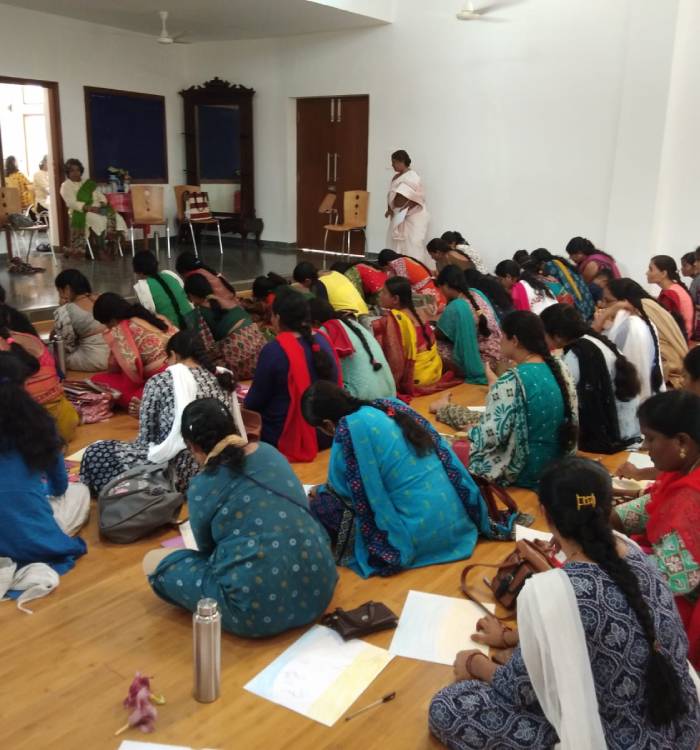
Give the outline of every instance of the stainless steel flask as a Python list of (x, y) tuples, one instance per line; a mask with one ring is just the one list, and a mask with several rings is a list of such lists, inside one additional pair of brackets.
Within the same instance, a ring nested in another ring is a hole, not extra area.
[(220, 695), (221, 626), (221, 617), (217, 601), (211, 598), (204, 598), (199, 600), (196, 612), (193, 616), (194, 697), (197, 701), (206, 703), (215, 701)]

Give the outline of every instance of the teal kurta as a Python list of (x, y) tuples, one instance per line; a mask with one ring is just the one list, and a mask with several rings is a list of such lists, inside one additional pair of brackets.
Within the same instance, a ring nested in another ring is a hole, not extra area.
[(449, 302), (438, 321), (438, 329), (452, 342), (453, 348), (452, 356), (464, 375), (466, 382), (474, 384), (486, 384), (487, 380), (479, 346), (475, 321), (472, 306), (464, 299), (458, 298)]
[(331, 600), (338, 579), (327, 533), (307, 510), (308, 501), (303, 488), (286, 459), (272, 446), (260, 442), (255, 452), (247, 456), (241, 473), (223, 467), (201, 473), (191, 481), (188, 496), (191, 527), (200, 551), (179, 550), (167, 556), (149, 578), (154, 591), (165, 600), (195, 612), (198, 599), (204, 597), (216, 598), (222, 611), (222, 627), (240, 637), (265, 637), (312, 622), (324, 612)]

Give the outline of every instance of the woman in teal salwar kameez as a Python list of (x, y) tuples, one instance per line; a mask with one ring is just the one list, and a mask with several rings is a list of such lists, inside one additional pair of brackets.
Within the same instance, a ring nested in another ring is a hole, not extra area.
[(480, 534), (491, 537), (507, 533), (507, 528), (491, 525), (484, 501), (472, 478), (453, 452), (427, 421), (398, 400), (388, 399), (364, 402), (352, 397), (332, 382), (318, 381), (304, 393), (301, 412), (310, 424), (334, 435), (327, 482), (316, 489), (311, 500), (311, 510), (331, 535), (338, 563), (350, 568), (362, 577), (391, 575), (402, 570), (467, 558), (471, 555)]
[(244, 637), (266, 637), (312, 622), (324, 612), (331, 600), (337, 579), (337, 573), (327, 534), (310, 512), (305, 491), (286, 460), (273, 446), (263, 443), (248, 445), (236, 434), (233, 419), (227, 409), (216, 398), (193, 401), (182, 414), (182, 435), (194, 457), (205, 468), (191, 482), (188, 492), (190, 524), (199, 551), (179, 550), (166, 555), (148, 577), (151, 585), (160, 598), (194, 612), (200, 597), (212, 597), (218, 602), (225, 630)]
[[(576, 449), (578, 407), (575, 387), (566, 366), (552, 357), (546, 344), (543, 325), (538, 315), (526, 311), (516, 311), (505, 317), (502, 323), (502, 356), (515, 362), (515, 366), (497, 378), (489, 368), (490, 388), (484, 413), (479, 424), (470, 431), (471, 448), (469, 468), (472, 473), (486, 478), (497, 484), (536, 488), (542, 473), (548, 465)], [(462, 428), (468, 409), (447, 403), (437, 410), (437, 419), (457, 428)]]

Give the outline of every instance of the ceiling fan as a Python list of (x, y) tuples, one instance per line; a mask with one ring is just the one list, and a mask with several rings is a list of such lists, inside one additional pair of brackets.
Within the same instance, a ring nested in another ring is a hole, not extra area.
[(501, 2), (492, 2), (475, 10), (473, 2), (468, 1), (463, 3), (462, 9), (458, 12), (456, 16), (458, 20), (469, 21), (473, 20), (492, 21), (503, 21), (506, 19), (494, 17), (490, 15), (504, 5), (514, 5), (523, 0), (501, 0)]
[(162, 9), (159, 13), (162, 25), (162, 28), (160, 34), (157, 38), (157, 42), (161, 44), (189, 44), (189, 42), (181, 40), (184, 35), (184, 33), (175, 36), (171, 36), (168, 32), (167, 25), (167, 20), (169, 16), (169, 12)]

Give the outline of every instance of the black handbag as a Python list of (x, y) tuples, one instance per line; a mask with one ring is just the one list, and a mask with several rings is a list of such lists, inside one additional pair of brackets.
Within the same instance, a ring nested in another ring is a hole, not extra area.
[(398, 618), (385, 604), (369, 601), (350, 611), (346, 611), (338, 607), (334, 612), (324, 615), (320, 624), (335, 630), (345, 640), (361, 637), (372, 633), (397, 627)]

